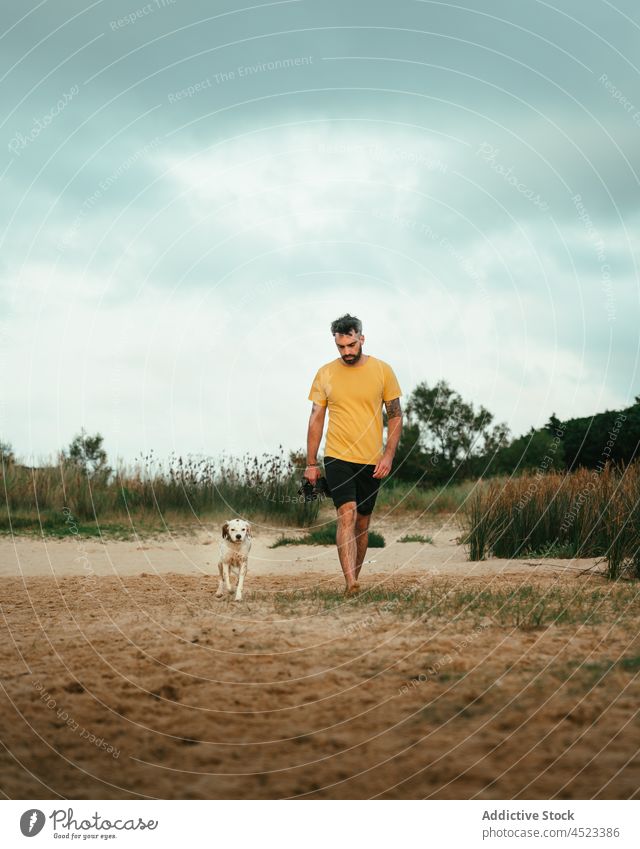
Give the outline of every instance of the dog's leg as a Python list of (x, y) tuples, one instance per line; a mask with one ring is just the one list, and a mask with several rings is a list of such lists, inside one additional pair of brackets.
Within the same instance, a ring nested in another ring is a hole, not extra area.
[(240, 566), (238, 579), (235, 597), (235, 601), (240, 602), (242, 599), (242, 592), (243, 588), (244, 580), (247, 570), (247, 564), (245, 560)]
[(223, 567), (221, 562), (218, 564), (220, 580), (219, 578), (218, 588), (216, 594), (216, 598), (220, 598), (224, 595), (223, 590), (224, 585), (223, 578)]
[(223, 564), (223, 568), (224, 582), (226, 587), (227, 593), (232, 593), (232, 588), (230, 580), (229, 567), (229, 563), (225, 561)]

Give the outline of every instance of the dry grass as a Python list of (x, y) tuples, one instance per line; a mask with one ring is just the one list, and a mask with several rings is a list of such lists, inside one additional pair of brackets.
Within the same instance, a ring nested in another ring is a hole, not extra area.
[(10, 462), (0, 466), (0, 485), (5, 493), (5, 508), (0, 518), (0, 530), (16, 532), (34, 530), (51, 534), (68, 533), (69, 515), (77, 523), (91, 523), (81, 529), (81, 533), (89, 535), (112, 525), (125, 530), (128, 525), (163, 526), (168, 515), (179, 515), (184, 520), (231, 514), (259, 517), (276, 517), (288, 524), (305, 527), (316, 519), (319, 507), (317, 502), (305, 503), (297, 494), (302, 473), (281, 453), (219, 460), (172, 457), (166, 465), (156, 461), (151, 453), (129, 468), (122, 466), (117, 471), (88, 475), (75, 463), (61, 458), (58, 464), (32, 469)]
[(625, 468), (614, 468), (609, 462), (599, 470), (581, 469), (572, 473), (528, 473), (516, 478), (498, 479), (479, 483), (464, 508), (465, 541), (471, 560), (481, 560), (487, 556), (508, 557), (552, 556), (557, 557), (606, 557), (608, 566), (608, 578), (629, 577), (640, 578), (640, 463), (636, 462)]

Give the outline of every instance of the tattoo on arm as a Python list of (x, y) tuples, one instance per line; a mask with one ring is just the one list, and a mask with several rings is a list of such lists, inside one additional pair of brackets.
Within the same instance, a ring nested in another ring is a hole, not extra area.
[(320, 416), (324, 416), (326, 412), (326, 405), (322, 405), (312, 402), (312, 406), (311, 415), (312, 418)]
[(389, 419), (399, 417), (402, 415), (401, 407), (399, 398), (396, 398), (385, 402), (386, 414)]

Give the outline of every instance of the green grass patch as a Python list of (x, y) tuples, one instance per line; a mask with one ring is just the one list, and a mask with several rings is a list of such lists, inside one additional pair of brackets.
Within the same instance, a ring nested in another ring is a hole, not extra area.
[(604, 678), (613, 671), (618, 670), (634, 675), (640, 670), (640, 656), (631, 655), (617, 660), (604, 659), (585, 663), (575, 661), (561, 666), (553, 671), (554, 676), (562, 681), (572, 680), (580, 685), (574, 692), (582, 692), (585, 686), (591, 688), (602, 682)]
[(97, 523), (67, 518), (64, 513), (41, 514), (40, 516), (12, 516), (10, 520), (6, 515), (0, 516), (0, 535), (19, 535), (45, 537), (58, 539), (73, 538), (104, 538), (124, 540), (130, 540), (141, 536), (156, 535), (168, 529), (158, 524), (148, 523), (138, 523), (134, 526), (117, 522), (109, 521)]
[(418, 534), (409, 534), (404, 536), (397, 541), (400, 543), (413, 543), (430, 544), (434, 544), (431, 536), (426, 536)]
[[(276, 608), (279, 612), (290, 612), (293, 616), (299, 607), (312, 606), (316, 612), (333, 610), (344, 606), (345, 602), (344, 592), (340, 590), (315, 589), (293, 590), (275, 593), (273, 597)], [(356, 596), (349, 597), (349, 605), (366, 608), (382, 605), (386, 608), (398, 610), (403, 607), (411, 606), (411, 602), (414, 598), (417, 591), (413, 590), (402, 591), (398, 590), (387, 590), (383, 588), (373, 588)]]
[[(633, 606), (636, 596), (633, 585), (619, 585), (615, 589), (560, 586), (544, 587), (528, 584), (502, 589), (493, 589), (482, 586), (464, 586), (448, 581), (439, 581), (423, 587), (416, 587), (403, 590), (379, 588), (371, 588), (347, 599), (340, 590), (315, 589), (295, 590), (277, 593), (273, 597), (276, 612), (283, 615), (318, 614), (344, 608), (361, 609), (364, 615), (390, 613), (401, 618), (424, 619), (425, 623), (442, 617), (450, 621), (467, 620), (503, 627), (529, 630), (554, 625), (593, 624), (617, 620), (619, 606)], [(640, 665), (640, 658), (633, 661)]]
[(18, 534), (44, 536), (63, 539), (72, 536), (98, 538), (102, 536), (115, 537), (125, 539), (133, 538), (136, 534), (136, 530), (129, 525), (125, 525), (118, 523), (108, 523), (100, 524), (77, 521), (71, 523), (67, 522), (63, 514), (54, 514), (47, 516), (36, 517), (24, 516), (15, 516), (10, 519), (6, 516), (0, 517), (0, 534), (7, 535)]
[(522, 553), (518, 555), (521, 558), (543, 558), (566, 559), (571, 559), (577, 556), (575, 546), (573, 542), (560, 543), (556, 542), (550, 542), (536, 549), (527, 549)]
[(633, 672), (640, 671), (640, 656), (632, 656), (623, 658), (617, 662), (620, 667), (626, 671)]
[[(269, 548), (275, 548), (280, 546), (293, 545), (335, 545), (337, 527), (335, 521), (321, 526), (300, 537), (291, 537), (284, 535), (280, 536)], [(368, 539), (368, 548), (380, 548), (385, 547), (385, 541), (383, 536), (377, 532), (370, 529)]]
[(295, 545), (304, 544), (304, 538), (298, 537), (290, 537), (283, 535), (281, 535), (269, 547), (272, 549), (283, 546)]
[(397, 480), (394, 478), (385, 480), (380, 488), (376, 503), (378, 509), (382, 509), (393, 514), (420, 514), (439, 515), (443, 513), (454, 513), (460, 510), (464, 506), (475, 486), (475, 481), (468, 481), (436, 487), (427, 487)]

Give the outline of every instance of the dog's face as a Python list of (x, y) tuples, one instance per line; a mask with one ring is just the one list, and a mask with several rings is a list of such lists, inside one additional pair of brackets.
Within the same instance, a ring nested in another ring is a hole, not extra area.
[(235, 519), (227, 522), (222, 526), (222, 538), (234, 542), (241, 542), (251, 537), (251, 528), (249, 523), (240, 519)]

